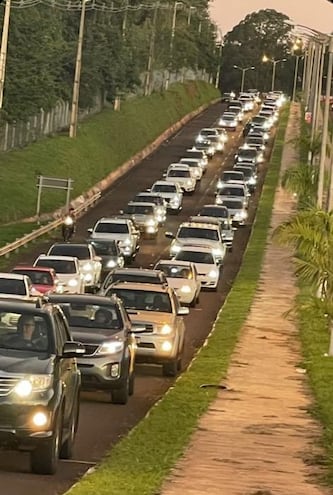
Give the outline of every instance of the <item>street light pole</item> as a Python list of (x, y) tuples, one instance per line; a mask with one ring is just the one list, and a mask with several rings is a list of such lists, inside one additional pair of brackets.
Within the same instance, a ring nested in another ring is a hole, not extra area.
[(232, 66), (236, 69), (238, 69), (242, 72), (241, 81), (240, 92), (242, 93), (244, 89), (245, 75), (245, 73), (249, 70), (255, 70), (255, 68), (254, 66), (243, 68), (236, 65)]
[(295, 55), (295, 64), (294, 77), (293, 88), (292, 97), (292, 101), (295, 102), (296, 97), (296, 93), (297, 85), (298, 75), (299, 59), (303, 57), (300, 55)]
[[(324, 175), (326, 156), (326, 151), (328, 135), (329, 112), (330, 106), (330, 101), (331, 87), (333, 67), (333, 36), (330, 36), (329, 41), (329, 45), (328, 50), (329, 56), (327, 72), (326, 86), (326, 90), (324, 106), (323, 125), (323, 129), (321, 145), (320, 160), (319, 166), (320, 174), (320, 190), (318, 185), (318, 205), (321, 209), (323, 201), (323, 195)], [(329, 198), (328, 211), (332, 211), (333, 207), (333, 186), (332, 173), (331, 175), (330, 191)]]
[(178, 5), (182, 5), (182, 2), (176, 1), (174, 3), (173, 9), (172, 22), (171, 31), (171, 35), (169, 49), (169, 67), (167, 73), (167, 77), (165, 83), (165, 89), (168, 89), (169, 84), (170, 80), (170, 74), (172, 62), (173, 52), (175, 33), (176, 24), (177, 10)]
[(77, 129), (78, 111), (79, 97), (80, 81), (82, 61), (82, 51), (84, 30), (85, 16), (85, 9), (87, 0), (82, 0), (82, 6), (81, 11), (79, 33), (76, 59), (73, 92), (71, 112), (69, 132), (69, 137), (73, 138), (76, 137)]
[(7, 52), (8, 41), (9, 23), (10, 18), (11, 0), (6, 0), (4, 16), (3, 25), (1, 45), (0, 54), (0, 109), (2, 108), (3, 104), (4, 83), (5, 77), (6, 60)]
[(159, 7), (159, 1), (157, 1), (155, 5), (154, 13), (153, 17), (151, 37), (150, 39), (149, 54), (147, 67), (147, 71), (144, 90), (144, 94), (145, 96), (149, 95), (150, 91), (150, 87), (152, 78), (152, 72), (155, 46), (156, 28), (158, 11)]

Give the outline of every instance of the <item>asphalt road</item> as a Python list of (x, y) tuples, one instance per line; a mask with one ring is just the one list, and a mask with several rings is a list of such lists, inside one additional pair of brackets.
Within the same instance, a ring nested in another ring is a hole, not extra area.
[[(163, 378), (160, 367), (140, 365), (137, 369), (134, 395), (130, 399), (126, 406), (110, 404), (107, 393), (100, 392), (82, 392), (79, 430), (77, 435), (74, 458), (68, 461), (60, 461), (57, 473), (53, 476), (41, 476), (31, 474), (29, 468), (29, 454), (23, 453), (0, 451), (0, 495), (55, 495), (62, 494), (103, 457), (104, 453), (142, 419), (154, 403), (163, 395), (173, 382), (173, 378)], [(162, 145), (159, 149), (126, 175), (118, 180), (103, 196), (95, 208), (89, 211), (79, 220), (75, 241), (84, 240), (87, 236), (87, 231), (100, 217), (118, 213), (136, 193), (149, 187), (156, 180), (160, 179), (169, 164), (181, 157), (183, 151), (192, 145), (196, 135), (201, 128), (211, 126), (222, 112), (223, 106), (219, 103), (208, 109)], [(195, 351), (202, 345), (231, 286), (239, 268), (249, 235), (257, 202), (266, 170), (266, 164), (263, 164), (256, 194), (251, 199), (249, 211), (249, 225), (236, 231), (233, 251), (227, 255), (217, 292), (202, 292), (200, 296), (200, 304), (185, 317), (187, 334), (184, 368), (188, 365)], [(169, 215), (165, 226), (160, 231), (156, 241), (144, 240), (133, 266), (149, 267), (162, 257), (168, 257), (168, 247), (170, 242), (164, 235), (165, 230), (176, 232), (178, 225), (199, 210), (202, 205), (214, 202), (214, 194), (216, 179), (223, 168), (231, 168), (234, 154), (241, 138), (241, 126), (237, 132), (229, 134), (229, 141), (223, 154), (217, 155), (210, 162), (199, 188), (193, 196), (184, 196), (183, 211), (178, 215)], [(41, 252), (45, 252), (51, 243), (43, 243), (35, 246), (15, 261), (31, 263)]]

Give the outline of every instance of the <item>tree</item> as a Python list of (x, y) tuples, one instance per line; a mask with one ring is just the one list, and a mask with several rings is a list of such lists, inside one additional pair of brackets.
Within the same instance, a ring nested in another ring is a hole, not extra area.
[[(226, 35), (224, 42), (222, 69), (222, 83), (224, 90), (238, 89), (240, 85), (240, 72), (233, 69), (234, 64), (243, 67), (253, 66), (257, 69), (246, 73), (246, 87), (255, 87), (262, 91), (270, 90), (272, 77), (272, 62), (262, 63), (263, 54), (271, 59), (278, 60), (289, 57), (290, 49), (290, 36), (291, 26), (285, 23), (287, 16), (274, 10), (266, 9), (248, 15)], [(293, 74), (293, 65), (291, 60), (286, 71), (283, 62), (276, 67), (275, 87), (289, 92), (292, 86)]]

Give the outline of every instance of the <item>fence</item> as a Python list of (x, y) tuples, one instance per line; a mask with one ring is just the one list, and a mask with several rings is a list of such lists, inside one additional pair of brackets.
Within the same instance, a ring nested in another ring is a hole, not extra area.
[[(54, 108), (47, 112), (41, 109), (39, 113), (25, 121), (21, 121), (11, 124), (6, 123), (4, 126), (0, 127), (0, 150), (5, 152), (14, 149), (21, 148), (46, 136), (56, 133), (69, 127), (70, 117), (70, 103), (67, 101), (59, 101)], [(201, 72), (196, 73), (186, 69), (170, 75), (170, 83), (178, 81), (201, 79), (208, 80), (206, 74)], [(79, 113), (79, 121), (83, 120), (88, 116), (100, 112), (105, 105), (104, 99), (100, 96), (96, 96), (94, 105), (90, 108), (84, 109)], [(160, 91), (163, 87), (165, 79), (165, 72), (155, 71), (151, 82), (150, 91)], [(143, 94), (143, 85), (137, 89), (136, 94)], [(140, 79), (144, 82), (144, 74)]]

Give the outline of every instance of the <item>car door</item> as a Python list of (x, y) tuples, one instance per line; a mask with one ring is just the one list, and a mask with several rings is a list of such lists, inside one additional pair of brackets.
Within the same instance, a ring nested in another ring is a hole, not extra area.
[[(67, 421), (72, 412), (73, 405), (79, 391), (79, 372), (77, 368), (76, 358), (59, 358), (59, 377), (62, 383), (65, 396), (65, 417)], [(54, 313), (54, 321), (56, 329), (56, 341), (57, 353), (60, 357), (62, 355), (65, 342), (71, 341), (72, 339), (68, 326), (64, 317), (60, 312)]]

